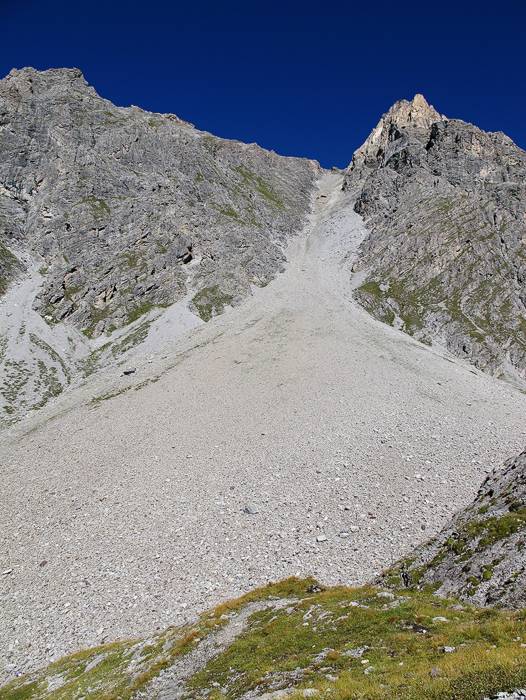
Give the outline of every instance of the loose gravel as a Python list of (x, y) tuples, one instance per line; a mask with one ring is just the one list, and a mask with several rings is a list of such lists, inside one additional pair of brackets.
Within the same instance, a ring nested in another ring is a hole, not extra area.
[(511, 386), (484, 375), (437, 348), (428, 348), (368, 316), (351, 299), (353, 254), (365, 234), (363, 224), (339, 189), (340, 175), (331, 174), (322, 178), (309, 228), (291, 246), (287, 270), (247, 302), (163, 348), (153, 357), (139, 353), (126, 366), (137, 370), (124, 378), (114, 367), (4, 434), (2, 452), (2, 506), (0, 516), (0, 673), (7, 678), (46, 663), (78, 648), (149, 632), (193, 618), (202, 609), (268, 581), (291, 575), (313, 575), (327, 584), (364, 582), (438, 529), (472, 498), (486, 472), (524, 446), (526, 396)]

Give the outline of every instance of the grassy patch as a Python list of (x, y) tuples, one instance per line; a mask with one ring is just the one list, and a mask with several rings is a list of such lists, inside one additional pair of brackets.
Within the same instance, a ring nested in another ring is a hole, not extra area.
[(135, 307), (129, 311), (126, 321), (126, 325), (132, 323), (155, 308), (159, 308), (157, 306), (149, 302), (145, 302)]
[(222, 292), (218, 285), (205, 288), (201, 290), (193, 297), (192, 302), (200, 317), (203, 321), (208, 322), (214, 316), (222, 313), (225, 306), (230, 305), (233, 300), (232, 296)]
[(269, 203), (273, 206), (280, 209), (284, 207), (283, 201), (269, 183), (262, 178), (243, 166), (238, 166), (235, 169), (241, 176), (245, 185), (248, 185), (253, 188)]
[(128, 386), (107, 393), (96, 396), (91, 399), (90, 403), (96, 406), (100, 405), (103, 402), (119, 396), (127, 392), (133, 387)]
[[(253, 612), (237, 636), (194, 673), (186, 683), (184, 698), (219, 700), (235, 700), (254, 691), (258, 696), (269, 690), (293, 687), (295, 700), (303, 698), (303, 688), (315, 688), (324, 696), (341, 700), (479, 700), (500, 691), (523, 687), (526, 682), (526, 650), (519, 645), (526, 631), (521, 613), (462, 607), (429, 594), (404, 591), (386, 595), (373, 587), (321, 589), (314, 581), (291, 578), (256, 590), (236, 600), (226, 602), (200, 618), (195, 625), (168, 630), (143, 642), (122, 642), (81, 652), (62, 659), (41, 672), (14, 681), (0, 690), (2, 700), (49, 698), (61, 700), (78, 697), (94, 700), (126, 700), (141, 692), (143, 697), (148, 697), (150, 681), (172, 666), (177, 659), (195, 649), (201, 640), (228, 624), (249, 602), (281, 600), (283, 605)], [(58, 690), (46, 694), (47, 679), (58, 678), (65, 682)], [(453, 653), (444, 653), (444, 647), (454, 647)]]
[(121, 340), (112, 344), (111, 347), (111, 351), (114, 357), (121, 355), (131, 349), (145, 340), (148, 334), (152, 320), (146, 320), (138, 326), (138, 327), (128, 334)]
[(83, 198), (80, 203), (88, 206), (92, 214), (95, 219), (100, 219), (110, 215), (111, 211), (109, 206), (106, 201), (100, 198), (91, 195)]
[(111, 316), (116, 309), (110, 302), (110, 303), (101, 308), (92, 306), (90, 310), (90, 324), (86, 328), (82, 329), (82, 333), (87, 337), (91, 339), (99, 322)]
[(145, 263), (142, 252), (140, 252), (133, 250), (122, 252), (123, 266), (128, 269), (133, 269), (145, 267)]
[(9, 284), (16, 270), (20, 268), (20, 264), (17, 257), (6, 247), (0, 242), (0, 294), (4, 294), (7, 290)]
[(241, 218), (237, 212), (234, 208), (230, 206), (224, 207), (219, 207), (218, 205), (217, 210), (223, 215), (236, 220), (240, 222)]

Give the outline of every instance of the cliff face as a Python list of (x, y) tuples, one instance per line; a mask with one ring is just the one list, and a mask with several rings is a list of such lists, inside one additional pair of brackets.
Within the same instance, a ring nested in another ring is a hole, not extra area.
[(463, 121), (446, 119), (418, 95), (413, 100), (397, 102), (382, 119), (365, 143), (356, 153), (346, 173), (344, 187), (356, 195), (356, 211), (363, 215), (370, 234), (362, 246), (357, 271), (361, 271), (365, 279), (356, 292), (357, 299), (376, 317), (426, 342), (443, 344), (454, 353), (497, 375), (523, 381), (526, 375), (526, 154), (502, 133), (487, 133)]
[[(149, 113), (135, 107), (119, 108), (98, 96), (77, 69), (38, 70), (13, 70), (0, 84), (0, 289), (5, 301), (12, 282), (33, 279), (31, 309), (40, 317), (28, 322), (29, 312), (23, 322), (2, 337), (2, 352), (10, 363), (1, 378), (4, 407), (13, 413), (23, 401), (25, 410), (41, 402), (43, 393), (58, 393), (76, 371), (76, 358), (89, 355), (93, 347), (87, 340), (101, 339), (184, 298), (192, 310), (205, 321), (229, 304), (235, 304), (251, 292), (251, 285), (265, 286), (284, 265), (283, 247), (290, 236), (299, 231), (309, 210), (311, 190), (320, 167), (311, 160), (281, 157), (254, 145), (220, 139), (200, 131), (175, 116)], [(30, 376), (39, 375), (39, 360), (44, 368), (41, 381), (45, 391), (31, 384)]]
[[(417, 550), (405, 564), (410, 583), (420, 585), (432, 584), (440, 595), (457, 596), (479, 605), (497, 605), (505, 607), (520, 608), (526, 606), (526, 450), (519, 455), (506, 461), (502, 469), (494, 470), (483, 483), (475, 500), (469, 507), (459, 513), (437, 537)], [(388, 574), (395, 575), (402, 574), (404, 564)]]

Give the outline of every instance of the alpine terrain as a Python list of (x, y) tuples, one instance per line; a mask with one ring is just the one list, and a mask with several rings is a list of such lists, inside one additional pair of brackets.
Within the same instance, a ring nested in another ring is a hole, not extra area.
[(13, 70), (0, 84), (0, 376), (4, 430), (0, 434), (3, 500), (0, 515), (0, 698), (130, 698), (242, 700), (310, 697), (423, 700), (517, 698), (526, 684), (525, 572), (526, 260), (526, 153), (504, 137), (440, 115), (422, 96), (393, 105), (344, 171), (212, 136), (175, 117), (115, 106), (98, 96), (76, 69)]

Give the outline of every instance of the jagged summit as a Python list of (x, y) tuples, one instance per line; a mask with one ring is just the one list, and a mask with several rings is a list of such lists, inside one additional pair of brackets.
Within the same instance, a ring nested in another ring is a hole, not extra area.
[(456, 354), (468, 359), (479, 367), (522, 384), (526, 378), (525, 268), (524, 234), (526, 153), (502, 134), (488, 133), (462, 120), (444, 117), (419, 94), (410, 101), (400, 100), (383, 116), (367, 140), (356, 152), (345, 176), (344, 187), (355, 199), (355, 210), (364, 217), (370, 234), (361, 249), (360, 268), (368, 274), (364, 287), (356, 293), (361, 302), (378, 317), (426, 342), (436, 339)]
[(381, 121), (393, 123), (400, 127), (409, 126), (424, 128), (429, 128), (432, 123), (446, 119), (431, 105), (430, 105), (422, 94), (417, 93), (411, 101), (403, 99), (395, 103), (383, 117)]
[(433, 106), (429, 104), (422, 94), (416, 93), (412, 100), (403, 99), (396, 102), (391, 107), (382, 117), (362, 146), (355, 151), (351, 166), (366, 162), (377, 157), (378, 153), (384, 151), (394, 129), (403, 129), (408, 127), (428, 129), (434, 122), (446, 120)]
[(81, 69), (75, 67), (67, 68), (51, 68), (44, 70), (39, 70), (32, 67), (28, 66), (20, 68), (13, 68), (4, 78), (7, 84), (14, 82), (27, 81), (31, 82), (37, 81), (43, 85), (50, 82), (64, 82), (71, 83), (79, 81), (84, 85), (88, 86), (87, 82)]

